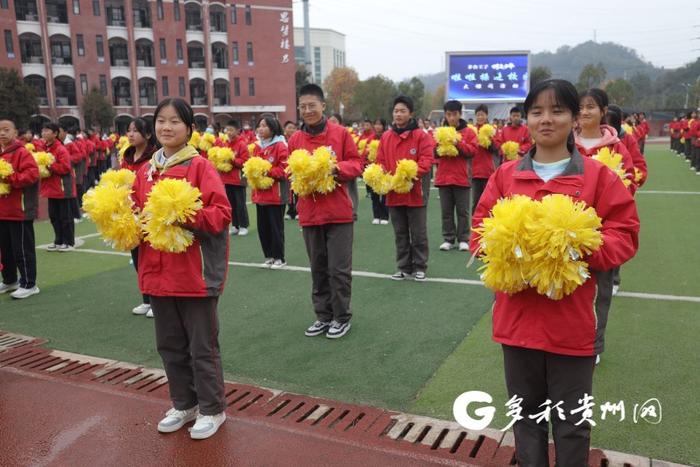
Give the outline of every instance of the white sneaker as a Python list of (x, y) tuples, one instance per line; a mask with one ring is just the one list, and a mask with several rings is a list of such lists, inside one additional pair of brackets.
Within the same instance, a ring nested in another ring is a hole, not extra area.
[(52, 243), (53, 244), (49, 244), (46, 248), (46, 250), (50, 252), (54, 251), (58, 251), (60, 245), (59, 245)]
[(387, 220), (381, 220), (380, 223), (382, 225), (388, 225), (389, 223), (389, 221)]
[(132, 309), (132, 313), (135, 315), (143, 315), (147, 313), (150, 309), (151, 307), (149, 304), (143, 303)]
[(612, 290), (612, 295), (615, 296), (618, 294), (620, 285), (613, 285)]
[(59, 252), (70, 252), (75, 250), (74, 246), (73, 246), (65, 244), (64, 245), (60, 245), (57, 250)]
[(469, 244), (466, 242), (460, 242), (459, 245), (459, 251), (469, 251)]
[(4, 294), (5, 293), (14, 291), (20, 288), (19, 282), (16, 282), (12, 284), (8, 284), (0, 283), (0, 294)]
[(421, 282), (426, 280), (426, 273), (422, 271), (416, 271), (414, 275), (414, 280), (417, 281)]
[(198, 405), (188, 410), (179, 410), (172, 408), (167, 412), (165, 417), (158, 424), (158, 431), (162, 433), (170, 433), (178, 430), (191, 421), (196, 420), (199, 414)]
[(145, 316), (148, 318), (154, 318), (154, 314), (152, 308), (149, 308), (149, 309)]
[(270, 268), (274, 262), (274, 259), (272, 258), (266, 258), (262, 266), (266, 268)]
[(225, 412), (218, 413), (220, 414), (209, 416), (201, 415), (197, 416), (195, 424), (189, 429), (191, 439), (205, 439), (210, 437), (216, 433), (221, 425), (225, 422), (226, 418)]
[(381, 221), (379, 220), (381, 219), (375, 218), (374, 218), (371, 223), (374, 225), (379, 225)]
[(238, 235), (240, 236), (244, 236), (248, 235), (248, 229), (243, 227), (242, 226), (239, 230)]
[(9, 295), (15, 299), (23, 299), (39, 293), (40, 289), (35, 286), (31, 288), (18, 288)]
[(285, 220), (290, 220), (293, 218), (288, 214), (287, 213), (284, 217)]
[(439, 250), (443, 251), (447, 251), (451, 250), (452, 246), (452, 244), (448, 242), (444, 242), (439, 246)]
[(596, 355), (596, 358), (595, 365), (598, 365), (599, 364), (601, 360), (600, 355)]
[(81, 223), (83, 221), (82, 217), (80, 218), (74, 218), (74, 223), (77, 224)]
[(229, 229), (229, 234), (232, 235), (237, 235), (239, 233), (239, 229), (235, 227), (231, 226)]
[(277, 259), (271, 264), (270, 268), (273, 269), (281, 269), (285, 267), (287, 263), (279, 259)]

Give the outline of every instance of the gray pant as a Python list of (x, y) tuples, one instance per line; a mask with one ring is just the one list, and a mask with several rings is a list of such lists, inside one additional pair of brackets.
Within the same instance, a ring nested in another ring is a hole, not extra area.
[(346, 183), (349, 196), (352, 202), (353, 210), (353, 221), (356, 221), (358, 218), (359, 194), (358, 190), (357, 179), (353, 179)]
[(484, 191), (488, 181), (488, 179), (478, 178), (472, 178), (471, 182), (473, 190), (472, 191), (472, 209), (471, 213), (473, 216), (479, 203), (480, 198)]
[[(442, 234), (445, 242), (452, 244), (457, 240), (459, 242), (468, 242), (470, 225), (469, 218), (469, 201), (470, 187), (454, 186), (439, 186), (439, 191), (442, 219)], [(455, 212), (456, 210), (457, 223), (455, 228)]]
[(151, 296), (151, 305), (154, 312), (157, 348), (162, 360), (168, 380), (171, 400), (175, 409), (186, 410), (198, 404), (200, 412), (204, 415), (215, 415), (224, 411), (226, 406), (223, 375), (218, 338), (219, 328), (217, 309), (218, 297), (161, 297)]
[(303, 235), (310, 263), (312, 278), (312, 302), (318, 320), (324, 322), (335, 320), (342, 323), (350, 320), (352, 316), (350, 305), (351, 300), (353, 223), (342, 223), (317, 226), (303, 227)]
[(409, 274), (420, 271), (427, 271), (429, 251), (427, 232), (427, 207), (414, 207), (398, 206), (389, 208), (390, 216), (395, 234), (396, 256), (397, 266), (400, 271)]

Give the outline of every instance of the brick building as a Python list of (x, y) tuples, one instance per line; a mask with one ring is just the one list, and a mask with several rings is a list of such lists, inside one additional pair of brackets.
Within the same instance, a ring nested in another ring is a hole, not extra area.
[(3, 32), (4, 50), (0, 50), (0, 67), (17, 69), (27, 83), (37, 89), (41, 114), (36, 116), (32, 126), (39, 126), (45, 120), (73, 119), (83, 125), (79, 109), (84, 95), (94, 86), (112, 101), (117, 112), (115, 126), (121, 130), (130, 117), (152, 115), (158, 102), (165, 97), (182, 97), (192, 104), (199, 126), (208, 121), (224, 122), (232, 118), (248, 123), (264, 112), (274, 113), (281, 119), (295, 119), (295, 69), (292, 16), (292, 0), (254, 0), (246, 4), (222, 0), (0, 0), (0, 28)]

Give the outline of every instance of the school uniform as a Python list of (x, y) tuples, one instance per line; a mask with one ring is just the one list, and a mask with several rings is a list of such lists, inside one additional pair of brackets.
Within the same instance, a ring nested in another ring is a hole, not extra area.
[(74, 246), (74, 234), (73, 205), (76, 194), (75, 178), (69, 153), (60, 141), (55, 140), (53, 144), (47, 145), (46, 151), (52, 154), (55, 160), (48, 168), (50, 176), (41, 180), (40, 187), (41, 196), (48, 199), (48, 205), (49, 217), (55, 233), (54, 245), (61, 245)]
[(670, 138), (671, 142), (670, 144), (672, 150), (679, 154), (681, 153), (680, 145), (681, 131), (681, 125), (679, 121), (669, 123)]
[[(514, 426), (516, 456), (520, 465), (548, 465), (548, 426), (546, 422), (538, 423), (529, 416), (540, 412), (547, 398), (554, 404), (562, 401), (566, 419), (561, 421), (554, 411), (552, 417), (556, 456), (559, 461), (565, 459), (567, 465), (587, 465), (591, 426), (586, 422), (576, 425), (581, 417), (572, 415), (570, 411), (580, 406), (579, 399), (592, 392), (592, 378), (596, 355), (603, 351), (605, 330), (612, 292), (610, 271), (632, 258), (638, 249), (639, 220), (634, 200), (617, 175), (602, 165), (574, 151), (563, 172), (546, 182), (535, 171), (532, 151), (521, 160), (508, 162), (499, 168), (489, 182), (473, 217), (472, 227), (479, 227), (500, 198), (523, 194), (538, 201), (548, 194), (565, 194), (594, 208), (602, 220), (603, 243), (599, 250), (584, 258), (589, 265), (590, 277), (570, 295), (555, 301), (531, 288), (512, 294), (496, 292), (493, 310), (493, 339), (503, 347), (506, 382), (509, 397), (516, 395), (522, 398), (522, 418)], [(479, 247), (479, 235), (473, 235), (470, 248), (476, 254)]]
[(397, 163), (403, 159), (415, 160), (418, 166), (417, 178), (410, 192), (402, 194), (391, 191), (385, 197), (395, 235), (397, 269), (405, 274), (427, 271), (429, 252), (427, 229), (427, 208), (430, 190), (430, 173), (433, 162), (433, 140), (429, 134), (419, 129), (415, 120), (411, 119), (405, 128), (392, 127), (383, 134), (377, 156), (377, 162), (388, 172), (395, 173)]
[[(476, 207), (485, 188), (489, 178), (495, 171), (494, 157), (497, 152), (496, 142), (492, 140), (492, 144), (489, 148), (485, 148), (477, 144), (476, 151), (472, 159), (471, 174), (472, 198), (472, 215)], [(478, 135), (479, 130), (483, 125), (477, 123), (475, 133)]]
[(19, 287), (26, 289), (32, 289), (36, 284), (36, 264), (35, 239), (33, 223), (37, 216), (39, 200), (39, 174), (38, 167), (33, 157), (20, 141), (14, 141), (10, 145), (0, 152), (0, 158), (12, 165), (14, 173), (2, 181), (9, 184), (11, 189), (9, 194), (0, 196), (0, 263), (2, 271), (2, 279), (4, 284), (13, 284), (17, 282), (19, 273)]
[(227, 142), (220, 145), (227, 145), (235, 154), (232, 164), (233, 168), (228, 172), (218, 172), (224, 184), (229, 202), (232, 208), (232, 226), (238, 229), (249, 227), (249, 219), (246, 201), (246, 190), (247, 182), (241, 171), (243, 164), (249, 159), (249, 153), (246, 140), (241, 135)]
[[(386, 203), (386, 195), (379, 195), (368, 185), (365, 186), (370, 195), (372, 206), (373, 220), (378, 219), (381, 221), (389, 221), (389, 212)], [(381, 140), (381, 135), (377, 136), (374, 132), (372, 139), (367, 140), (367, 145), (365, 150), (361, 157), (363, 160), (363, 165), (366, 166), (372, 163), (368, 160), (369, 154), (369, 145), (372, 141)]]
[(631, 155), (626, 146), (620, 141), (617, 131), (612, 127), (608, 125), (600, 125), (601, 136), (594, 146), (586, 147), (583, 140), (578, 132), (574, 133), (577, 150), (585, 157), (594, 157), (601, 149), (605, 148), (609, 149), (612, 153), (619, 153), (622, 157), (622, 161), (623, 169), (627, 178), (633, 182), (627, 187), (633, 195), (637, 188), (634, 182), (635, 173), (634, 170), (634, 163)]
[(526, 125), (522, 124), (515, 126), (511, 124), (508, 124), (499, 131), (497, 138), (497, 146), (503, 162), (507, 162), (507, 159), (501, 148), (504, 143), (511, 141), (519, 144), (518, 156), (521, 157), (530, 151), (532, 144), (532, 139), (529, 133), (528, 127)]
[(691, 140), (691, 166), (698, 172), (700, 172), (700, 119), (695, 119), (689, 131), (689, 133)]

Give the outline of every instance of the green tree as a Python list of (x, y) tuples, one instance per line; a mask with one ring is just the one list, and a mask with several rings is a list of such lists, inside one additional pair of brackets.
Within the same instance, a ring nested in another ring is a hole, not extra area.
[(543, 81), (552, 78), (552, 73), (549, 67), (543, 66), (538, 66), (531, 69), (530, 76), (530, 90), (536, 84), (541, 81)]
[(414, 77), (409, 80), (406, 80), (398, 84), (398, 92), (412, 98), (414, 102), (414, 108), (417, 113), (423, 111), (423, 101), (425, 93), (425, 87), (423, 82), (417, 77)]
[(352, 103), (356, 87), (359, 81), (358, 73), (352, 68), (348, 67), (334, 68), (324, 82), (324, 88), (326, 95), (327, 108), (329, 113), (340, 112), (340, 104), (342, 103), (344, 107), (344, 113), (349, 116), (353, 114)]
[(603, 65), (600, 62), (596, 65), (588, 64), (581, 71), (578, 82), (576, 86), (580, 91), (591, 88), (598, 87), (602, 84), (606, 77), (607, 73)]
[(18, 128), (26, 128), (28, 127), (31, 116), (38, 113), (37, 93), (33, 88), (25, 83), (18, 72), (13, 69), (0, 68), (0, 101), (2, 104), (0, 113), (4, 118), (8, 118), (12, 120)]
[(93, 87), (84, 98), (81, 108), (85, 121), (86, 128), (97, 126), (101, 129), (107, 129), (111, 127), (116, 114), (115, 110), (108, 98), (101, 93), (96, 87)]
[(609, 82), (605, 88), (610, 100), (610, 102), (620, 106), (627, 106), (631, 104), (634, 96), (634, 89), (628, 81), (623, 78), (619, 78)]
[(352, 102), (352, 107), (363, 117), (374, 119), (381, 117), (390, 121), (391, 111), (391, 104), (397, 93), (396, 86), (392, 80), (381, 75), (377, 75), (361, 81), (357, 84)]

